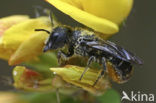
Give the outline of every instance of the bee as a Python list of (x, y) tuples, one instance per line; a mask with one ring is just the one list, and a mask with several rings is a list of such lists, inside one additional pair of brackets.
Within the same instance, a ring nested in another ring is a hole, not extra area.
[(107, 64), (108, 62), (112, 65), (116, 75), (117, 75), (122, 82), (124, 82), (128, 80), (131, 76), (131, 74), (133, 70), (133, 65), (136, 64), (143, 64), (141, 60), (136, 56), (130, 52), (123, 48), (119, 46), (114, 43), (107, 40), (104, 40), (100, 38), (95, 35), (95, 32), (80, 28), (74, 28), (64, 25), (59, 25), (54, 28), (53, 28), (52, 32), (50, 32), (44, 29), (35, 29), (35, 31), (42, 31), (46, 32), (50, 35), (44, 47), (43, 51), (45, 52), (49, 50), (55, 50), (67, 46), (68, 50), (68, 52), (66, 53), (60, 50), (59, 49), (58, 56), (58, 60), (62, 58), (69, 58), (73, 56), (74, 55), (76, 55), (88, 58), (87, 65), (85, 68), (85, 69), (80, 78), (80, 80), (82, 79), (84, 74), (86, 73), (89, 68), (90, 65), (94, 62), (96, 62), (103, 66), (100, 74), (97, 78), (93, 85), (94, 86), (95, 86), (99, 79), (107, 72), (108, 72), (107, 68)]

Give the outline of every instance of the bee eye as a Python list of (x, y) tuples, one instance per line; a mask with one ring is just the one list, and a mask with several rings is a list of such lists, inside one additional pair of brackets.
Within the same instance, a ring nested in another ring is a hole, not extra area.
[(59, 35), (59, 33), (53, 33), (53, 37), (58, 37)]

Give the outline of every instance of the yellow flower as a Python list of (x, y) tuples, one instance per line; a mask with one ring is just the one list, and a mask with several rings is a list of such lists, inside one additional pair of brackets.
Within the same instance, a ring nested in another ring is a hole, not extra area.
[(52, 90), (55, 88), (53, 87), (52, 86), (52, 78), (44, 78), (44, 76), (42, 74), (27, 68), (23, 66), (16, 66), (13, 70), (13, 76), (14, 82), (13, 86), (17, 89), (19, 89), (27, 91), (45, 91)]
[(97, 84), (93, 87), (93, 85), (96, 80), (98, 76), (101, 71), (96, 69), (97, 70), (90, 69), (86, 72), (82, 80), (81, 81), (79, 80), (81, 75), (83, 72), (85, 68), (86, 67), (82, 67), (71, 65), (67, 65), (64, 67), (52, 68), (50, 69), (58, 75), (62, 77), (62, 79), (69, 83), (70, 83), (79, 87), (83, 88), (83, 89), (95, 94), (100, 94), (104, 92), (109, 88), (110, 88), (110, 84), (107, 78), (103, 78), (99, 80)]
[(45, 0), (48, 2), (64, 13), (70, 16), (77, 21), (93, 29), (98, 32), (104, 33), (106, 37), (110, 36), (115, 33), (119, 31), (119, 24), (124, 21), (123, 20), (127, 18), (128, 15), (131, 10), (133, 2), (133, 0)]
[(2, 18), (0, 18), (0, 36), (2, 36), (5, 31), (6, 30), (12, 26), (16, 24), (26, 20), (30, 18), (29, 17), (25, 15), (15, 15), (11, 16)]
[(55, 92), (55, 90), (59, 88), (60, 93), (65, 94), (71, 95), (71, 94), (76, 92), (78, 89), (73, 86), (71, 86), (60, 77), (58, 76), (52, 77), (54, 76), (48, 77), (43, 76), (43, 74), (30, 69), (31, 68), (27, 69), (26, 67), (22, 66), (16, 66), (13, 70), (13, 78), (14, 82), (13, 85), (16, 89), (18, 89), (26, 91), (31, 91), (46, 92), (48, 91)]
[(15, 25), (16, 24), (17, 24), (29, 19), (29, 17), (25, 15), (15, 15), (11, 16), (2, 18), (0, 18), (0, 58), (4, 59), (8, 59), (13, 51), (12, 49), (7, 50), (4, 46), (2, 42), (3, 42), (2, 39), (3, 35), (4, 37), (4, 32), (8, 29)]
[[(2, 28), (6, 28), (7, 27), (7, 29), (0, 30), (1, 31), (0, 44), (0, 58), (8, 60), (10, 65), (14, 65), (30, 59), (42, 53), (42, 49), (44, 45), (44, 41), (48, 38), (48, 34), (44, 32), (36, 32), (33, 30), (38, 29), (45, 29), (50, 30), (51, 28), (50, 22), (48, 17), (43, 17), (28, 19), (28, 17), (26, 16), (12, 16), (10, 17), (6, 17), (0, 20), (0, 25)], [(9, 26), (8, 25), (12, 24), (13, 25)], [(20, 21), (17, 21), (18, 20)], [(4, 22), (6, 23), (3, 23)]]

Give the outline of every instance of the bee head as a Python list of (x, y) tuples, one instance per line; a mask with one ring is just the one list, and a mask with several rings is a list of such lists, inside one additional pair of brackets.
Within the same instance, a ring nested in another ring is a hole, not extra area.
[(68, 28), (63, 26), (59, 26), (55, 28), (54, 28), (52, 32), (51, 34), (50, 32), (50, 36), (47, 41), (43, 51), (45, 52), (49, 50), (54, 50), (60, 48), (62, 48), (67, 42), (67, 37), (70, 32), (70, 28)]

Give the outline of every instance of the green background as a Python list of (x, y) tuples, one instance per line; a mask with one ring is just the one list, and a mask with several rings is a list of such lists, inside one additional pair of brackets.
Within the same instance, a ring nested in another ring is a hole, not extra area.
[[(130, 16), (129, 16), (125, 26), (121, 29), (119, 33), (111, 38), (111, 42), (112, 41), (122, 46), (131, 51), (136, 53), (144, 62), (144, 66), (135, 66), (135, 69), (134, 74), (131, 80), (130, 79), (127, 83), (121, 84), (113, 83), (113, 88), (115, 88), (121, 94), (123, 90), (127, 92), (129, 95), (130, 91), (133, 91), (137, 93), (139, 91), (142, 93), (154, 93), (156, 96), (156, 66), (155, 68), (156, 62), (156, 12), (156, 0), (135, 0), (134, 2), (134, 6)], [(30, 15), (33, 17), (35, 16), (33, 6), (38, 5), (49, 8), (53, 9), (52, 10), (62, 23), (75, 26), (81, 26), (78, 23), (66, 15), (62, 13), (47, 3), (42, 0), (0, 0), (0, 17), (2, 17), (17, 14), (23, 14)], [(0, 75), (6, 76), (10, 76), (11, 74), (12, 67), (8, 66), (7, 62), (0, 60)], [(1, 83), (0, 87), (0, 91), (11, 90), (12, 90), (12, 87), (8, 86), (3, 86)]]

